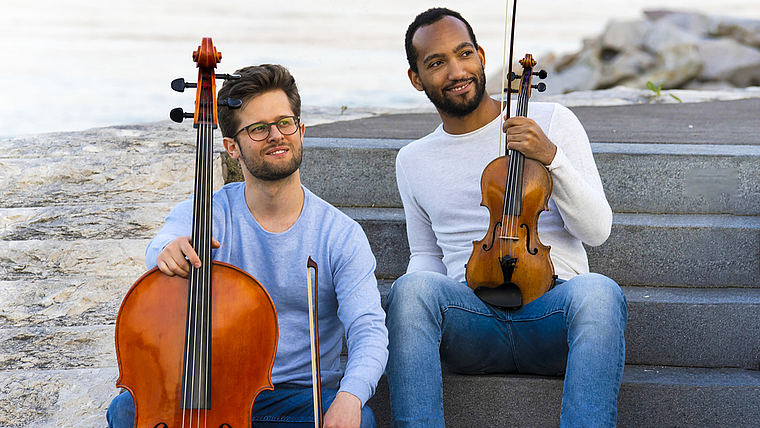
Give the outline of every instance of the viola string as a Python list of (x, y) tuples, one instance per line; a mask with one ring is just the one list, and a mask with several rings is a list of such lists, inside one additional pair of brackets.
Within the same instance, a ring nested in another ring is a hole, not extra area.
[[(500, 117), (500, 130), (499, 157), (502, 157), (502, 146), (504, 150), (504, 155), (508, 153), (507, 146), (507, 136), (503, 129), (505, 121), (509, 118), (511, 94), (511, 63), (509, 67), (509, 73), (510, 79), (507, 87), (507, 41), (509, 9), (509, 0), (505, 0), (505, 19), (502, 57), (503, 55), (502, 76), (502, 85)], [(499, 256), (503, 257), (505, 248), (504, 241), (501, 237), (504, 236), (504, 221), (507, 210), (506, 196), (502, 208), (502, 220), (499, 225), (498, 235), (499, 237)], [(510, 49), (509, 61), (512, 61)], [(506, 91), (506, 105), (505, 102), (505, 87)], [(513, 40), (509, 41), (511, 46)]]

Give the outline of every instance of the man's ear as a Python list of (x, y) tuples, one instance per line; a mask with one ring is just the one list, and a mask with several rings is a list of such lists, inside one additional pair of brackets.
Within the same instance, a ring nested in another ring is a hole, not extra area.
[(480, 58), (483, 68), (485, 68), (486, 63), (485, 56), (485, 52), (482, 46), (480, 44), (477, 49), (478, 51), (478, 55)]
[(240, 155), (240, 151), (239, 146), (235, 139), (227, 137), (223, 137), (223, 145), (228, 154), (234, 159), (238, 159)]
[(410, 68), (409, 70), (408, 68), (408, 76), (412, 85), (419, 91), (423, 91), (425, 89), (424, 88), (420, 81), (419, 74), (415, 72)]

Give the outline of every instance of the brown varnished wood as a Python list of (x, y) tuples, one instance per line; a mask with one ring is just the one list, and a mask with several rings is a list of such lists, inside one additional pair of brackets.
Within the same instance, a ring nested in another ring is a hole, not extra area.
[(260, 283), (243, 271), (227, 263), (213, 262), (212, 281), (215, 285), (212, 297), (211, 390), (212, 401), (210, 410), (182, 410), (180, 406), (185, 330), (187, 311), (188, 279), (166, 276), (156, 269), (149, 271), (134, 284), (123, 301), (116, 323), (116, 351), (121, 375), (116, 385), (131, 391), (137, 410), (135, 427), (140, 428), (152, 428), (161, 423), (166, 423), (169, 428), (181, 427), (185, 412), (185, 426), (189, 426), (190, 418), (204, 422), (199, 426), (218, 427), (225, 423), (234, 428), (251, 426), (251, 412), (255, 398), (262, 390), (273, 389), (270, 376), (277, 346), (278, 331), (276, 311), (273, 302)]
[[(511, 221), (519, 226), (515, 229), (519, 241), (504, 246), (511, 250), (511, 254), (501, 254), (502, 256), (509, 255), (518, 259), (512, 279), (519, 286), (524, 306), (536, 299), (552, 288), (554, 271), (549, 254), (550, 247), (543, 245), (538, 236), (538, 217), (541, 212), (548, 210), (548, 202), (552, 189), (552, 181), (548, 170), (540, 163), (531, 159), (525, 159), (523, 175), (523, 208), (521, 216), (501, 215), (509, 166), (509, 155), (495, 159), (485, 168), (481, 178), (482, 206), (488, 207), (490, 214), (489, 230), (481, 241), (473, 241), (473, 251), (467, 264), (466, 275), (467, 284), (473, 289), (479, 286), (496, 287), (505, 281), (498, 258), (500, 254), (500, 247), (498, 238), (499, 230), (496, 231), (497, 240), (487, 252), (484, 248), (491, 246), (494, 230), (498, 224), (507, 224)], [(529, 254), (528, 248), (535, 249), (537, 254)]]
[[(482, 206), (487, 207), (490, 214), (488, 231), (482, 240), (473, 242), (473, 250), (466, 266), (466, 282), (481, 299), (491, 304), (512, 308), (528, 304), (551, 289), (555, 282), (554, 269), (550, 256), (550, 247), (541, 244), (538, 233), (538, 219), (541, 212), (548, 210), (548, 201), (551, 195), (553, 185), (551, 175), (543, 164), (516, 151), (511, 152), (505, 147), (507, 154), (494, 160), (485, 168), (481, 177)], [(518, 116), (527, 117), (533, 71), (536, 62), (529, 53), (520, 62), (523, 67), (516, 112)], [(483, 288), (501, 292), (502, 284), (509, 285), (508, 289), (519, 290), (520, 302), (502, 300), (481, 292)], [(500, 259), (509, 259), (514, 261), (511, 271), (506, 274)]]

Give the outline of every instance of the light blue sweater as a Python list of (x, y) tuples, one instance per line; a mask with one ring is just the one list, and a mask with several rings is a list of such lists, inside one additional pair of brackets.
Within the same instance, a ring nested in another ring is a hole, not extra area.
[[(384, 370), (387, 358), (387, 333), (374, 271), (376, 264), (367, 239), (361, 227), (353, 220), (303, 187), (305, 195), (303, 211), (295, 224), (287, 231), (280, 233), (268, 233), (255, 220), (247, 206), (244, 196), (245, 183), (230, 183), (213, 194), (213, 235), (222, 245), (212, 253), (214, 260), (230, 263), (249, 273), (261, 283), (273, 299), (278, 314), (279, 334), (278, 347), (272, 374), (273, 383), (288, 383), (311, 386), (310, 348), (306, 280), (306, 263), (309, 256), (319, 265), (319, 315), (322, 385), (348, 392), (358, 397), (363, 404), (373, 395), (377, 383)], [(167, 217), (165, 225), (150, 243), (146, 251), (147, 268), (155, 267), (157, 255), (174, 238), (191, 234), (193, 202), (192, 198), (174, 207)], [(339, 359), (344, 331), (346, 335), (349, 355), (345, 375), (341, 373)]]

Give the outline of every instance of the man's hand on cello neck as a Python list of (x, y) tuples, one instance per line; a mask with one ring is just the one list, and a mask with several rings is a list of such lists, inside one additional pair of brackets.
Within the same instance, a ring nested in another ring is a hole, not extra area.
[[(169, 276), (173, 276), (177, 275), (185, 278), (189, 277), (191, 264), (197, 268), (201, 268), (201, 261), (191, 244), (191, 236), (182, 236), (175, 239), (171, 242), (161, 251), (157, 257), (157, 266), (161, 272)], [(216, 249), (220, 247), (220, 243), (214, 238), (212, 238), (212, 248)]]

